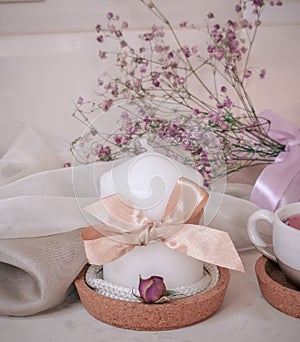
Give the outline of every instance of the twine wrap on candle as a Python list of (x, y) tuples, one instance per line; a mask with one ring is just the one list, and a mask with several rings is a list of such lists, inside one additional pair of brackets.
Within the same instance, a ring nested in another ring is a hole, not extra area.
[(227, 232), (222, 231), (198, 225), (208, 198), (207, 192), (201, 187), (192, 181), (181, 177), (174, 188), (162, 219), (160, 222), (153, 222), (141, 211), (122, 199), (118, 194), (105, 197), (84, 207), (86, 211), (99, 219), (103, 223), (94, 227), (86, 227), (81, 234), (88, 262), (91, 264), (102, 265), (112, 261), (127, 253), (137, 246), (143, 246), (153, 241), (161, 241), (169, 248), (196, 259), (215, 265), (240, 271), (245, 271), (240, 258)]

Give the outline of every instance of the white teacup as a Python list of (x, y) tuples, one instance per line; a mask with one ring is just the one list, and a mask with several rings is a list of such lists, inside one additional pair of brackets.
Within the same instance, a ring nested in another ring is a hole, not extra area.
[[(300, 213), (300, 202), (296, 202), (285, 206), (276, 210), (274, 213), (264, 209), (260, 209), (251, 215), (248, 220), (248, 233), (250, 240), (259, 251), (268, 258), (278, 263), (281, 269), (290, 280), (300, 287), (300, 230), (292, 227), (282, 221), (292, 215)], [(273, 250), (269, 249), (267, 244), (258, 229), (258, 221), (267, 221), (272, 227)]]

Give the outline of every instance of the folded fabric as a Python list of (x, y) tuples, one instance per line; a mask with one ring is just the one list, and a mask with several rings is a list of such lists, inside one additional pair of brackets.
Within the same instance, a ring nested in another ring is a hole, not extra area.
[[(50, 145), (33, 128), (25, 127), (10, 149), (0, 162), (0, 180), (2, 185), (0, 189), (0, 314), (18, 316), (31, 315), (52, 308), (64, 300), (73, 281), (86, 262), (80, 237), (80, 228), (90, 224), (82, 214), (74, 194), (72, 178), (73, 172), (72, 168), (62, 168), (62, 161), (54, 153)], [(96, 170), (100, 174), (110, 167), (105, 163), (101, 163)], [(95, 167), (88, 165), (83, 167), (85, 176), (94, 171)], [(80, 179), (82, 170), (79, 165), (78, 170)], [(89, 189), (85, 189), (86, 193), (93, 193)]]
[(35, 314), (53, 307), (61, 303), (67, 296), (69, 287), (83, 266), (86, 262), (82, 249), (79, 229), (65, 233), (41, 237), (0, 239), (0, 314), (5, 315), (22, 316)]
[[(49, 309), (62, 302), (66, 297), (69, 288), (78, 273), (85, 264), (86, 260), (79, 235), (82, 227), (97, 223), (96, 219), (81, 211), (81, 207), (99, 197), (99, 180), (102, 174), (114, 166), (114, 162), (102, 162), (70, 168), (62, 168), (60, 158), (56, 157), (50, 145), (35, 131), (27, 127), (17, 139), (10, 150), (1, 161), (0, 216), (0, 314), (20, 316), (31, 315)], [(227, 188), (229, 194), (215, 194), (220, 204), (217, 211), (212, 207), (206, 208), (208, 215), (213, 218), (209, 225), (213, 228), (224, 230), (229, 233), (237, 249), (241, 251), (252, 247), (247, 235), (246, 224), (248, 218), (258, 207), (246, 200), (250, 196), (251, 186), (244, 184), (230, 184)], [(20, 171), (7, 177), (3, 177), (3, 170), (8, 170), (13, 165), (18, 165)], [(40, 149), (32, 148), (32, 144), (39, 145)], [(30, 139), (32, 133), (33, 140)]]
[(25, 125), (19, 135), (12, 144), (8, 152), (0, 159), (0, 186), (14, 181), (35, 172), (58, 168), (63, 166), (63, 163), (53, 149), (33, 127)]
[[(64, 233), (98, 222), (92, 216), (82, 212), (80, 206), (90, 202), (94, 199), (98, 199), (99, 187), (94, 187), (93, 184), (99, 184), (99, 179), (104, 172), (111, 166), (111, 163), (101, 162), (94, 165), (90, 164), (74, 168), (64, 168), (37, 173), (23, 178), (10, 184), (0, 187), (0, 238), (36, 237)], [(96, 182), (87, 182), (86, 179), (93, 179), (95, 173), (97, 176)], [(78, 180), (76, 188), (72, 187), (75, 176)]]

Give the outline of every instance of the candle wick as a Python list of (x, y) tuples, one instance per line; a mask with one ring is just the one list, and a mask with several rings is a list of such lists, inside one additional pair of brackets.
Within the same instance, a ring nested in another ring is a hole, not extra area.
[(154, 150), (149, 144), (148, 146), (148, 142), (146, 138), (141, 138), (140, 141), (141, 146), (148, 152), (149, 152), (153, 153), (154, 151)]

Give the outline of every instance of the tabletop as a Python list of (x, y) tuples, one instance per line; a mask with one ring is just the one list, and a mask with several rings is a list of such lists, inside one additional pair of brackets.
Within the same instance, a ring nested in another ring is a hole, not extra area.
[(52, 342), (80, 342), (84, 341), (95, 342), (118, 341), (127, 342), (166, 342), (170, 341), (174, 342), (225, 341), (237, 342), (268, 341), (276, 342), (299, 340), (300, 332), (300, 320), (289, 316), (279, 311), (266, 302), (259, 289), (254, 269), (256, 261), (259, 257), (258, 251), (252, 250), (240, 253), (245, 267), (246, 273), (230, 271), (230, 282), (222, 305), (215, 314), (206, 320), (190, 327), (167, 331), (153, 332), (134, 331), (112, 327), (95, 319), (84, 309), (77, 296), (70, 297), (64, 303), (52, 310), (31, 317), (0, 317), (1, 342), (11, 342), (26, 341), (35, 342), (39, 341)]

